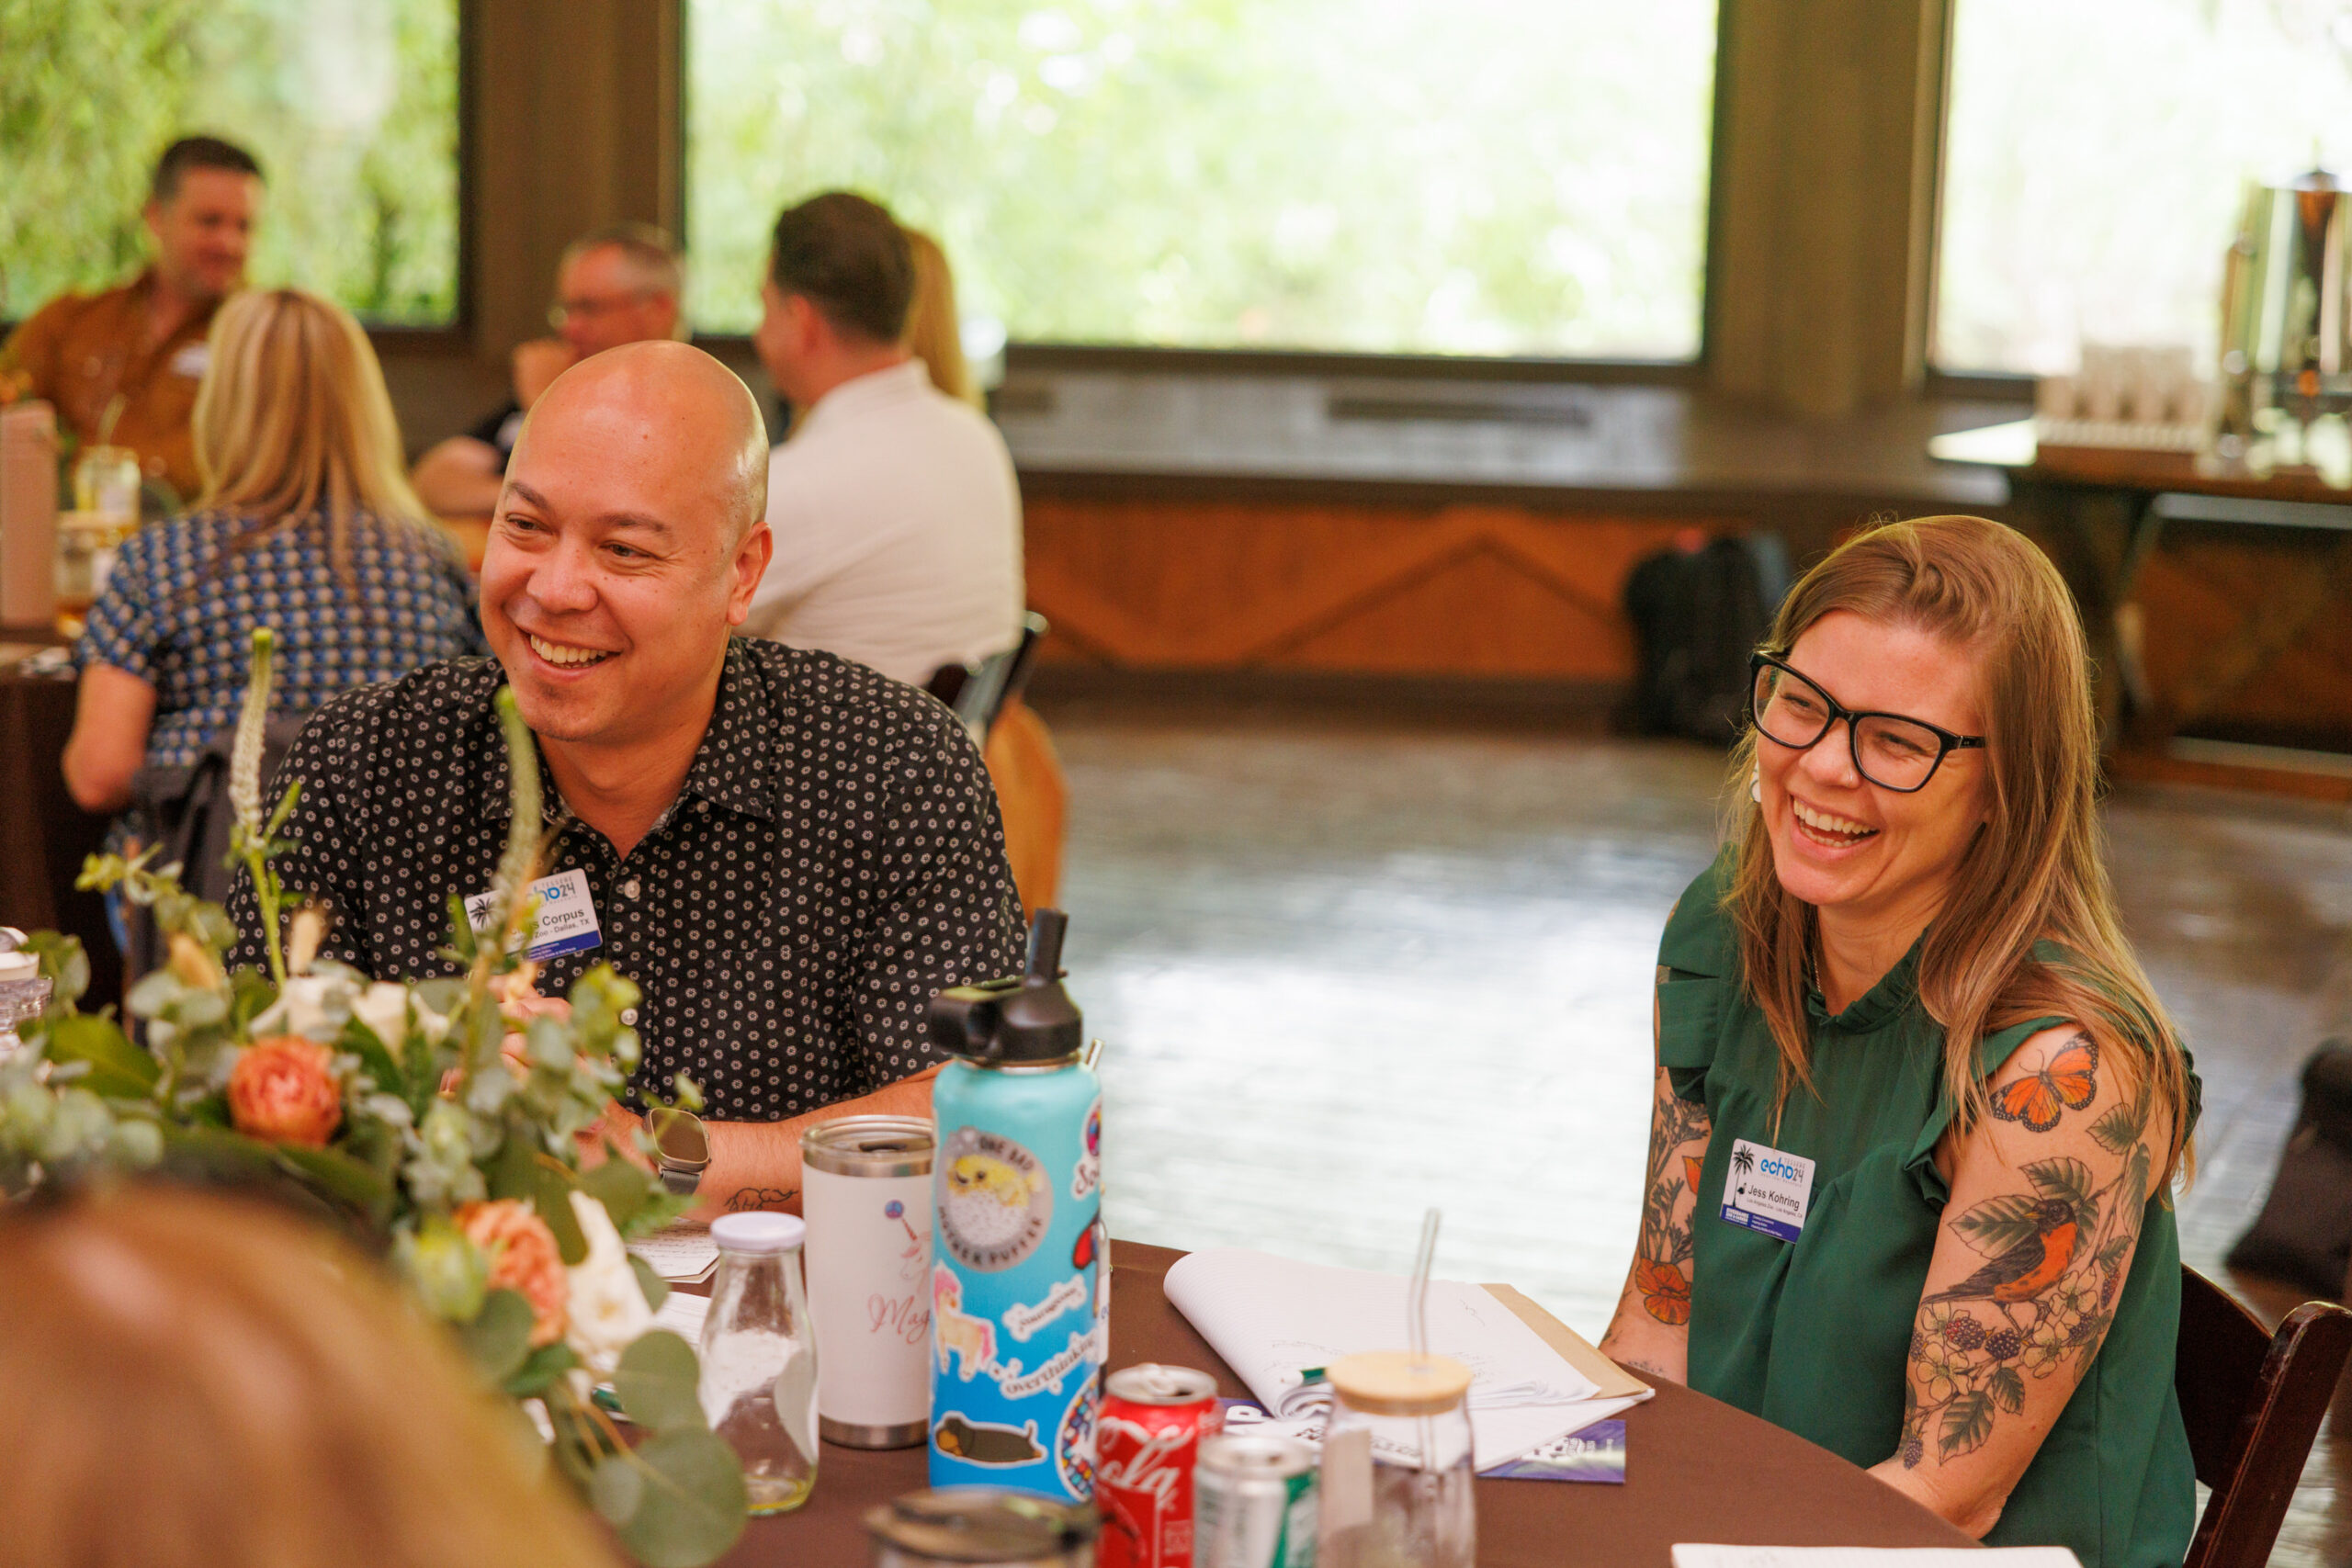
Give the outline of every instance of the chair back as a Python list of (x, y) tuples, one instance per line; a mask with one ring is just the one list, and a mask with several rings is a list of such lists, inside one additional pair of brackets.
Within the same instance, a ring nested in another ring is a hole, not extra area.
[(2186, 1568), (2261, 1568), (2267, 1562), (2352, 1345), (2352, 1313), (2332, 1303), (2310, 1302), (2288, 1315), (2275, 1334), (2212, 1281), (2184, 1265), (2175, 1381), (2198, 1478), (2212, 1491), (2187, 1558)]
[[(232, 728), (212, 735), (194, 762), (181, 766), (144, 765), (132, 781), (134, 812), (160, 846), (152, 863), (156, 867), (180, 864), (180, 886), (198, 898), (225, 905), (236, 874), (226, 864), (236, 814), (228, 794), (236, 731)], [(123, 909), (130, 941), (125, 954), (125, 976), (135, 979), (159, 967), (168, 955), (151, 908), (126, 903)], [(264, 731), (260, 774), (265, 785), (263, 809), (266, 818), (277, 802), (267, 787), (309, 714), (280, 714), (270, 716)]]
[(1015, 645), (972, 666), (946, 665), (934, 671), (925, 686), (956, 712), (977, 744), (984, 746), (1004, 707), (1024, 689), (1037, 647), (1050, 628), (1046, 618), (1031, 611), (1023, 615), (1021, 639)]

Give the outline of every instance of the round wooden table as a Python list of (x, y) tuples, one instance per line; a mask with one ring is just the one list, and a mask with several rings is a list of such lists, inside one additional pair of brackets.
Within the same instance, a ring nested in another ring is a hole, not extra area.
[[(1674, 1542), (1973, 1548), (1975, 1541), (1841, 1459), (1764, 1421), (1680, 1386), (1668, 1384), (1626, 1414), (1628, 1461), (1624, 1485), (1482, 1479), (1476, 1488), (1481, 1568), (1558, 1568), (1566, 1562), (1667, 1568)], [(871, 1547), (861, 1522), (867, 1509), (925, 1484), (925, 1450), (859, 1451), (825, 1444), (811, 1500), (795, 1514), (750, 1521), (738, 1547), (723, 1561), (732, 1568), (817, 1564), (844, 1568), (870, 1562)], [(1249, 1398), (1248, 1391), (1164, 1296), (1162, 1279), (1179, 1251), (1114, 1241), (1111, 1365), (1157, 1360), (1210, 1370), (1226, 1397)]]
[(85, 856), (100, 849), (109, 819), (82, 812), (66, 793), (60, 762), (74, 716), (76, 686), (73, 674), (28, 674), (19, 668), (16, 650), (32, 644), (50, 645), (59, 640), (45, 628), (0, 628), (0, 643), (11, 651), (0, 663), (0, 923), (30, 931), (54, 928), (80, 937), (91, 964), (92, 986), (81, 1003), (86, 1011), (121, 998), (120, 961), (106, 919), (101, 895), (74, 888)]

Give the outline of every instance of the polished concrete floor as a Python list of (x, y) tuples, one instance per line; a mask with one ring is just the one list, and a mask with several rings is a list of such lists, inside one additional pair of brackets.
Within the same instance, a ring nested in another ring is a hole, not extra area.
[[(1649, 987), (1657, 931), (1674, 898), (1712, 854), (1721, 759), (1696, 748), (1411, 718), (1318, 720), (1275, 713), (1140, 712), (1099, 701), (1045, 705), (1071, 781), (1067, 905), (1071, 984), (1105, 1050), (1106, 1182), (1114, 1234), (1173, 1246), (1248, 1245), (1335, 1263), (1404, 1271), (1424, 1207), (1442, 1207), (1441, 1273), (1517, 1284), (1595, 1338), (1612, 1307), (1634, 1235), (1649, 1071)], [(2210, 793), (2133, 789), (2109, 807), (2114, 874), (2130, 931), (2196, 1049), (2205, 1088), (2201, 1180), (2179, 1200), (2185, 1251), (2209, 1273), (2260, 1202), (2294, 1110), (2294, 1074), (2309, 1049), (2348, 1013), (2345, 960), (2352, 935), (2352, 820), (2341, 810)], [(2273, 1562), (2308, 1568), (2352, 1563), (2352, 1410), (2340, 1445), (2324, 1431)], [(2248, 1299), (2275, 1316), (2291, 1298), (2237, 1280)]]

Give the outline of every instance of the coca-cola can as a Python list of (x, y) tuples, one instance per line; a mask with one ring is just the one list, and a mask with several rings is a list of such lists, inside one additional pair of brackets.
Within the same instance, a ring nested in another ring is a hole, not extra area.
[(1222, 1416), (1214, 1379), (1205, 1371), (1145, 1362), (1110, 1374), (1097, 1424), (1096, 1497), (1104, 1520), (1097, 1549), (1100, 1568), (1192, 1568), (1193, 1562), (1194, 1469), (1201, 1439), (1222, 1431)]

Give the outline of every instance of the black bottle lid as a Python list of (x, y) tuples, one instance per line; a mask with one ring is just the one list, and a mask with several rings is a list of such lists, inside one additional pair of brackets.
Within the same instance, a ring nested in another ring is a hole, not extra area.
[(1059, 959), (1068, 921), (1062, 910), (1039, 909), (1032, 924), (1027, 964), (1023, 976), (942, 991), (931, 1003), (927, 1020), (933, 1038), (944, 1048), (980, 1065), (1041, 1064), (1076, 1057), (1082, 1045), (1082, 1015), (1061, 984)]

